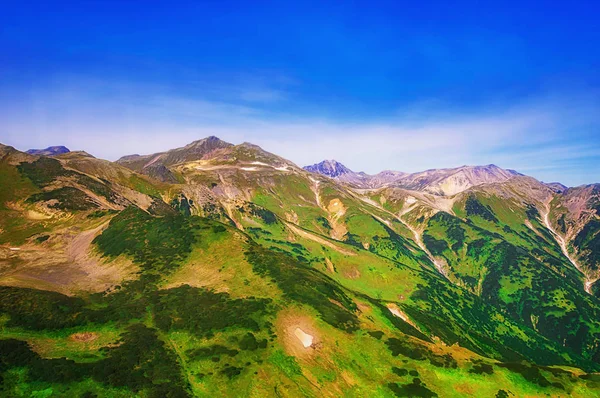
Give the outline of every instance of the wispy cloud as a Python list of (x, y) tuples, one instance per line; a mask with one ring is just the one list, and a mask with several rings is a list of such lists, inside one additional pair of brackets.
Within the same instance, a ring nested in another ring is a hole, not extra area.
[(274, 111), (270, 104), (290, 100), (285, 84), (273, 84), (261, 79), (242, 86), (226, 85), (219, 89), (216, 85), (206, 90), (206, 96), (198, 92), (175, 93), (157, 86), (67, 78), (47, 87), (7, 98), (0, 97), (0, 141), (24, 149), (62, 144), (113, 160), (129, 153), (149, 153), (180, 146), (208, 135), (215, 135), (234, 143), (250, 141), (302, 165), (317, 162), (326, 158), (335, 158), (353, 169), (373, 173), (387, 168), (411, 172), (430, 168), (493, 163), (525, 172), (544, 180), (559, 180), (572, 185), (600, 180), (600, 104), (597, 95), (555, 94), (516, 104), (448, 113), (433, 101), (424, 106), (407, 107), (396, 114), (356, 123), (294, 114), (293, 108)]

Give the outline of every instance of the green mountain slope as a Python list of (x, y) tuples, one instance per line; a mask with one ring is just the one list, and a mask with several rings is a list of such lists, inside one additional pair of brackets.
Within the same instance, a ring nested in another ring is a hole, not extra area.
[[(24, 154), (6, 146), (0, 148), (0, 396), (174, 396), (348, 396), (352, 397), (437, 396), (599, 396), (600, 387), (600, 305), (593, 282), (586, 288), (598, 267), (596, 237), (598, 210), (594, 188), (568, 189), (564, 193), (518, 174), (504, 182), (473, 186), (450, 197), (400, 188), (356, 189), (302, 169), (251, 144), (232, 145), (206, 139), (177, 150), (145, 157), (162, 165), (171, 178), (154, 179), (135, 156), (114, 164), (77, 151), (49, 158)], [(573, 203), (585, 203), (578, 214)]]

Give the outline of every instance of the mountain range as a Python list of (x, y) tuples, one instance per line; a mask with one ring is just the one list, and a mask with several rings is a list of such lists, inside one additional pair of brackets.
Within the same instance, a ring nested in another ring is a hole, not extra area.
[(504, 182), (519, 174), (513, 170), (504, 170), (493, 164), (485, 166), (464, 166), (448, 169), (434, 169), (410, 174), (396, 171), (383, 171), (374, 175), (369, 175), (363, 172), (356, 173), (334, 160), (326, 160), (320, 163), (304, 167), (305, 170), (318, 173), (348, 184), (355, 188), (376, 189), (386, 187), (395, 187), (424, 192), (442, 196), (451, 196), (478, 185)]
[(332, 159), (304, 168), (248, 142), (236, 145), (209, 136), (183, 147), (148, 155), (128, 155), (113, 163), (80, 151), (48, 150), (23, 152), (0, 144), (0, 394), (7, 396), (285, 396), (422, 397), (600, 396), (600, 184), (572, 187), (546, 182), (493, 165), (428, 170), (416, 173), (386, 171), (373, 175), (353, 171)]

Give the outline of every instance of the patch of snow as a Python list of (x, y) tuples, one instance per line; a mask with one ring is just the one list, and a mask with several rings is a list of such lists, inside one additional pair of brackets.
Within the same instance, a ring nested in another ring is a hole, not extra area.
[(214, 165), (199, 165), (194, 168), (197, 170), (204, 171), (208, 171), (217, 169), (224, 168), (224, 166)]
[(162, 154), (159, 154), (154, 158), (143, 166), (144, 168), (149, 166), (153, 164), (159, 160), (162, 156)]
[(408, 204), (414, 204), (416, 202), (416, 198), (412, 197), (413, 196), (408, 196), (405, 201)]
[(446, 272), (442, 263), (432, 255), (432, 254), (427, 248), (422, 240), (421, 233), (414, 227), (404, 220), (399, 216), (396, 218), (413, 233), (414, 238), (415, 242), (422, 251), (425, 252), (430, 260), (434, 265), (440, 274), (447, 278), (448, 278)]
[(306, 333), (301, 329), (300, 328), (296, 328), (294, 332), (295, 336), (298, 338), (305, 348), (307, 348), (311, 346), (313, 342), (313, 336), (310, 335)]
[(408, 318), (395, 306), (389, 305), (388, 308), (391, 313), (395, 316), (402, 319), (403, 321), (408, 322)]
[(21, 249), (16, 247), (12, 247), (8, 249), (11, 251), (20, 251)]
[(318, 206), (318, 207), (322, 207), (319, 193), (319, 187), (320, 181), (317, 180), (310, 177), (310, 180), (313, 182), (314, 186), (312, 189), (315, 194), (315, 199)]
[(255, 167), (242, 167), (239, 169), (246, 171), (256, 171), (259, 169)]
[(360, 199), (366, 203), (367, 203), (375, 207), (380, 208), (381, 208), (381, 204), (380, 204), (369, 198), (364, 196), (360, 196)]
[(576, 260), (572, 257), (568, 251), (567, 244), (566, 240), (553, 228), (549, 220), (550, 208), (550, 200), (545, 205), (544, 213), (543, 211), (542, 216), (542, 220), (547, 229), (551, 232), (562, 251), (564, 255), (571, 263), (576, 269), (582, 273), (585, 278), (584, 290), (589, 294), (592, 294), (591, 287), (594, 281), (589, 278), (586, 274), (583, 269)]
[(310, 233), (290, 223), (285, 224), (291, 229), (291, 231), (303, 237), (314, 241), (330, 248), (336, 251), (345, 255), (354, 256), (357, 254), (350, 250), (344, 249), (346, 248), (339, 247), (328, 240), (320, 237), (316, 235)]
[(258, 161), (254, 161), (252, 162), (251, 163), (251, 164), (260, 165), (267, 166), (271, 166), (263, 162)]

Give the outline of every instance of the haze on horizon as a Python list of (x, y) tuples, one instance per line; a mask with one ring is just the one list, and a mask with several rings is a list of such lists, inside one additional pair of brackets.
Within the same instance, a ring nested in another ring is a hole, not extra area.
[(0, 22), (0, 142), (22, 150), (58, 145), (84, 150), (98, 157), (113, 160), (127, 154), (161, 152), (213, 134), (230, 143), (252, 142), (301, 166), (333, 158), (354, 170), (373, 174), (386, 169), (414, 172), (428, 169), (492, 163), (547, 181), (558, 181), (571, 186), (600, 181), (600, 100), (598, 3), (544, 4), (537, 2), (509, 2), (487, 7), (475, 2), (431, 2), (414, 7), (390, 2), (340, 4), (302, 4), (223, 2), (216, 4), (180, 3), (177, 7), (159, 2), (143, 5), (109, 1), (96, 4), (24, 2), (5, 5)]

